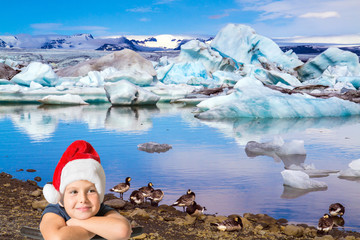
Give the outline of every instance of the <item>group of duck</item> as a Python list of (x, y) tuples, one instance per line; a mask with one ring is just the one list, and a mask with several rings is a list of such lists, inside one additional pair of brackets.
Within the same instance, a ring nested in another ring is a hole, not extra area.
[(324, 214), (319, 220), (317, 228), (320, 233), (327, 233), (332, 230), (333, 227), (343, 227), (345, 222), (343, 218), (341, 217), (344, 215), (345, 211), (345, 207), (340, 203), (334, 203), (329, 206), (329, 213)]
[[(332, 230), (334, 226), (344, 226), (344, 221), (342, 217), (345, 212), (345, 208), (342, 204), (338, 203), (334, 203), (329, 206), (329, 213), (324, 214), (319, 220), (317, 228), (320, 233), (326, 233)], [(144, 203), (149, 200), (152, 206), (158, 206), (159, 202), (164, 198), (164, 192), (160, 189), (154, 189), (152, 182), (149, 182), (147, 186), (142, 187), (132, 192), (129, 199), (132, 204), (137, 205)], [(183, 211), (187, 213), (192, 216), (198, 216), (202, 214), (207, 209), (196, 203), (195, 198), (195, 193), (189, 189), (188, 189), (187, 193), (179, 197), (171, 206), (183, 207)], [(225, 231), (230, 231), (239, 230), (243, 228), (243, 224), (241, 218), (235, 215), (235, 216), (228, 219), (220, 223), (211, 223), (215, 226), (220, 230)], [(123, 194), (130, 189), (130, 185), (131, 177), (127, 177), (124, 183), (120, 183), (109, 190), (120, 194), (120, 198), (123, 199)]]
[[(164, 198), (164, 192), (160, 189), (154, 189), (152, 182), (149, 182), (147, 186), (145, 186), (133, 191), (130, 195), (129, 199), (131, 203), (135, 205), (139, 205), (146, 202), (146, 200), (149, 200), (152, 206), (158, 206), (159, 202)], [(178, 198), (172, 205), (178, 207), (183, 207), (183, 211), (194, 217), (200, 216), (207, 209), (199, 205), (195, 200), (195, 193), (189, 189), (188, 189), (186, 193)], [(215, 226), (220, 230), (225, 231), (232, 231), (241, 229), (243, 226), (240, 216), (236, 216), (228, 219), (222, 222), (218, 223), (211, 223)], [(126, 177), (124, 182), (118, 184), (109, 190), (120, 194), (120, 198), (123, 199), (123, 194), (130, 189), (130, 185), (131, 177)]]

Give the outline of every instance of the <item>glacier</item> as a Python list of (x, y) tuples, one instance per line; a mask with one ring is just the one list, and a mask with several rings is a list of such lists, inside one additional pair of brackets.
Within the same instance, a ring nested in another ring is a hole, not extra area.
[(332, 47), (303, 63), (293, 51), (283, 52), (277, 44), (269, 38), (257, 34), (255, 30), (248, 26), (240, 24), (229, 24), (222, 28), (211, 42), (192, 40), (182, 45), (179, 54), (146, 59), (146, 54), (127, 49), (106, 54), (93, 54), (100, 57), (88, 58), (82, 55), (80, 63), (70, 65), (61, 63), (56, 56), (53, 62), (47, 58), (42, 62), (40, 57), (33, 54), (35, 60), (16, 58), (12, 55), (1, 56), (1, 63), (14, 70), (17, 75), (9, 77), (0, 70), (0, 102), (32, 103), (44, 101), (55, 104), (80, 103), (72, 99), (58, 99), (68, 94), (77, 95), (87, 104), (100, 103), (110, 103), (114, 105), (155, 105), (161, 102), (196, 105), (195, 117), (205, 120), (251, 118), (301, 118), (340, 117), (360, 114), (360, 67), (358, 55)]

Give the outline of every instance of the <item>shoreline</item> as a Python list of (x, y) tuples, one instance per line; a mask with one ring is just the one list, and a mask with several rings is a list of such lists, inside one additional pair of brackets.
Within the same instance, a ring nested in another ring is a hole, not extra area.
[[(236, 215), (240, 217), (244, 225), (243, 229), (231, 232), (226, 231), (224, 232), (217, 230), (211, 223), (221, 222), (230, 216), (225, 216), (205, 214), (195, 217), (167, 205), (161, 205), (158, 207), (154, 207), (147, 203), (137, 207), (116, 197), (112, 194), (105, 194), (105, 201), (112, 200), (115, 204), (116, 209), (130, 221), (133, 226), (142, 226), (145, 233), (133, 239), (174, 239), (178, 240), (185, 239), (294, 239), (360, 239), (360, 233), (339, 228), (334, 228), (326, 235), (317, 233), (315, 227), (304, 224), (291, 224), (285, 219), (275, 219), (265, 214), (259, 214), (245, 213), (242, 215)], [(17, 240), (28, 239), (20, 234), (20, 227), (25, 226), (37, 228), (39, 224), (42, 210), (47, 204), (42, 195), (42, 190), (35, 181), (31, 180), (23, 181), (15, 178), (11, 175), (3, 172), (0, 175), (0, 239), (10, 239)]]

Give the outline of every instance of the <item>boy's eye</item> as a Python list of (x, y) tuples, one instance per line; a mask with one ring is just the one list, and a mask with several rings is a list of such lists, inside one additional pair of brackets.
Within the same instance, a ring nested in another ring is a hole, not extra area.
[(75, 190), (73, 190), (69, 192), (71, 193), (69, 194), (75, 194), (79, 193)]
[(97, 192), (96, 189), (89, 189), (89, 192), (92, 193), (96, 193)]

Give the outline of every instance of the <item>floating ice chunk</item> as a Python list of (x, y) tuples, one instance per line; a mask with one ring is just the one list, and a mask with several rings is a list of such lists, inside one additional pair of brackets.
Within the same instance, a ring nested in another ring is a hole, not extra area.
[(159, 101), (164, 102), (169, 102), (176, 99), (185, 98), (185, 96), (197, 90), (203, 89), (203, 87), (201, 86), (192, 86), (185, 84), (172, 84), (166, 85), (160, 82), (159, 82), (154, 86), (146, 88), (148, 89), (152, 92), (161, 97)]
[(289, 186), (294, 188), (305, 189), (307, 189), (327, 188), (327, 187), (326, 183), (310, 179), (309, 175), (301, 171), (289, 170), (285, 170), (281, 172), (283, 178), (284, 184), (284, 185)]
[(40, 84), (43, 86), (55, 86), (57, 83), (58, 77), (53, 70), (50, 65), (45, 64), (38, 62), (31, 62), (28, 66), (19, 73), (12, 78), (11, 82), (24, 86), (28, 86), (29, 87), (31, 82), (35, 82)]
[(350, 163), (349, 162), (349, 167), (354, 170), (360, 171), (360, 159), (356, 160), (355, 160)]
[(259, 155), (263, 155), (273, 157), (275, 161), (279, 162), (280, 160), (284, 162), (285, 168), (288, 168), (296, 166), (302, 169), (301, 166), (304, 162), (306, 157), (306, 151), (304, 147), (304, 140), (293, 140), (289, 142), (285, 142), (280, 136), (275, 136), (273, 141), (263, 143), (259, 143), (255, 141), (250, 141), (246, 144), (245, 149), (246, 154), (250, 157), (254, 157)]
[(355, 54), (351, 52), (341, 50), (337, 48), (331, 47), (325, 51), (314, 58), (310, 60), (300, 67), (297, 70), (300, 78), (304, 81), (320, 77), (329, 66), (347, 66), (347, 68), (350, 73), (346, 75), (352, 74), (350, 76), (360, 76), (360, 68), (359, 57)]
[(355, 103), (334, 97), (326, 99), (316, 98), (306, 94), (284, 94), (278, 91), (273, 90), (266, 87), (259, 81), (249, 77), (245, 77), (238, 81), (234, 88), (236, 91), (226, 96), (214, 97), (203, 101), (197, 105), (203, 112), (194, 116), (202, 119), (214, 119), (237, 118), (243, 117), (254, 118), (286, 118), (309, 117), (352, 116), (360, 114), (360, 105)]
[(106, 83), (104, 86), (108, 100), (114, 105), (151, 105), (155, 104), (159, 101), (160, 97), (153, 93), (131, 83), (125, 80), (121, 80), (121, 81), (113, 83)]
[(138, 145), (138, 149), (142, 151), (145, 151), (151, 153), (157, 152), (157, 153), (169, 151), (171, 148), (172, 150), (172, 146), (168, 144), (162, 144), (154, 142), (150, 142), (146, 143), (143, 143)]
[(83, 100), (79, 95), (66, 94), (64, 95), (50, 95), (43, 98), (38, 101), (41, 102), (41, 103), (51, 105), (87, 105), (88, 103)]
[(259, 58), (261, 57), (265, 58), (269, 62), (290, 70), (303, 64), (297, 57), (295, 54), (286, 53), (282, 52), (278, 45), (270, 39), (260, 35), (256, 34), (255, 30), (248, 26), (239, 24), (228, 24), (222, 29), (221, 29), (211, 43), (211, 47), (215, 49), (224, 55), (234, 59), (241, 64), (257, 64), (261, 65)]

